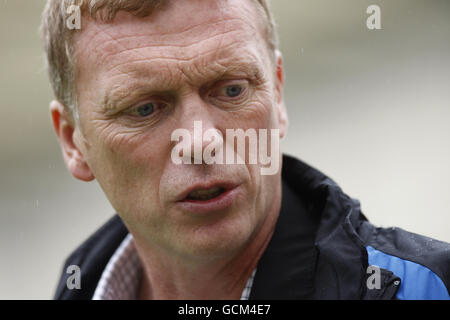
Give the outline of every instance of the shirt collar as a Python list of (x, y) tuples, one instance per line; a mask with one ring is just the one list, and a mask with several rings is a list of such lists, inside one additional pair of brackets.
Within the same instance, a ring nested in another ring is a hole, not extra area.
[[(142, 266), (135, 247), (132, 235), (129, 232), (112, 256), (102, 274), (95, 291), (92, 300), (138, 300), (140, 283), (142, 274)], [(249, 278), (243, 291), (241, 296), (241, 300), (248, 300), (250, 295), (256, 270), (256, 268)]]

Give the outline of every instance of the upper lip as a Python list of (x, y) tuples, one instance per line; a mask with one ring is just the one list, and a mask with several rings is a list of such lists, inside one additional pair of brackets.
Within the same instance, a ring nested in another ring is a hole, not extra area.
[(232, 182), (226, 181), (211, 181), (213, 182), (201, 183), (197, 183), (192, 185), (188, 188), (181, 192), (179, 196), (177, 197), (177, 201), (182, 201), (186, 199), (190, 193), (196, 190), (202, 190), (211, 189), (217, 187), (223, 188), (226, 191), (232, 189), (233, 189), (239, 185), (237, 184)]

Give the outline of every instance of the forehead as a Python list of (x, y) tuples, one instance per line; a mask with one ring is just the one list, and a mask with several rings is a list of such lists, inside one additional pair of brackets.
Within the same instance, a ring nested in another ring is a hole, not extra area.
[[(169, 1), (165, 7), (144, 18), (138, 18), (126, 12), (119, 12), (112, 23), (103, 23), (98, 21), (88, 20), (84, 23), (82, 31), (74, 37), (78, 71), (90, 73), (101, 70), (113, 73), (119, 69), (123, 71), (134, 64), (148, 62), (148, 67), (161, 68), (160, 62), (185, 62), (214, 54), (216, 60), (230, 60), (230, 54), (243, 57), (251, 51), (261, 50), (265, 45), (263, 28), (260, 15), (254, 1), (232, 0), (197, 0), (181, 1)], [(138, 67), (134, 72), (140, 71)]]

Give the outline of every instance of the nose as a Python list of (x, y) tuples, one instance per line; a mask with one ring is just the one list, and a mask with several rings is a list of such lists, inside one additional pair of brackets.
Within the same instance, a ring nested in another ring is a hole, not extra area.
[(178, 161), (187, 164), (211, 164), (219, 161), (223, 159), (223, 135), (218, 126), (220, 119), (216, 114), (217, 110), (210, 106), (197, 95), (193, 95), (185, 99), (181, 105), (181, 114), (176, 136), (182, 136), (182, 139), (174, 139), (172, 134), (172, 141), (177, 141), (172, 152), (172, 156), (178, 157)]

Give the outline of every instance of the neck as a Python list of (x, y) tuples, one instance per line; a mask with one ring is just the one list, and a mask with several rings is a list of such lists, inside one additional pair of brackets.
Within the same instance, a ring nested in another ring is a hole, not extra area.
[(244, 247), (235, 254), (228, 257), (223, 257), (199, 261), (194, 259), (189, 261), (180, 257), (174, 257), (161, 251), (149, 248), (141, 241), (135, 238), (136, 247), (143, 266), (143, 273), (140, 292), (140, 299), (173, 300), (198, 300), (211, 299), (215, 300), (228, 299), (239, 300), (249, 278), (256, 267), (272, 236), (281, 206), (281, 189), (280, 194), (279, 201), (275, 201), (266, 217), (255, 234)]

